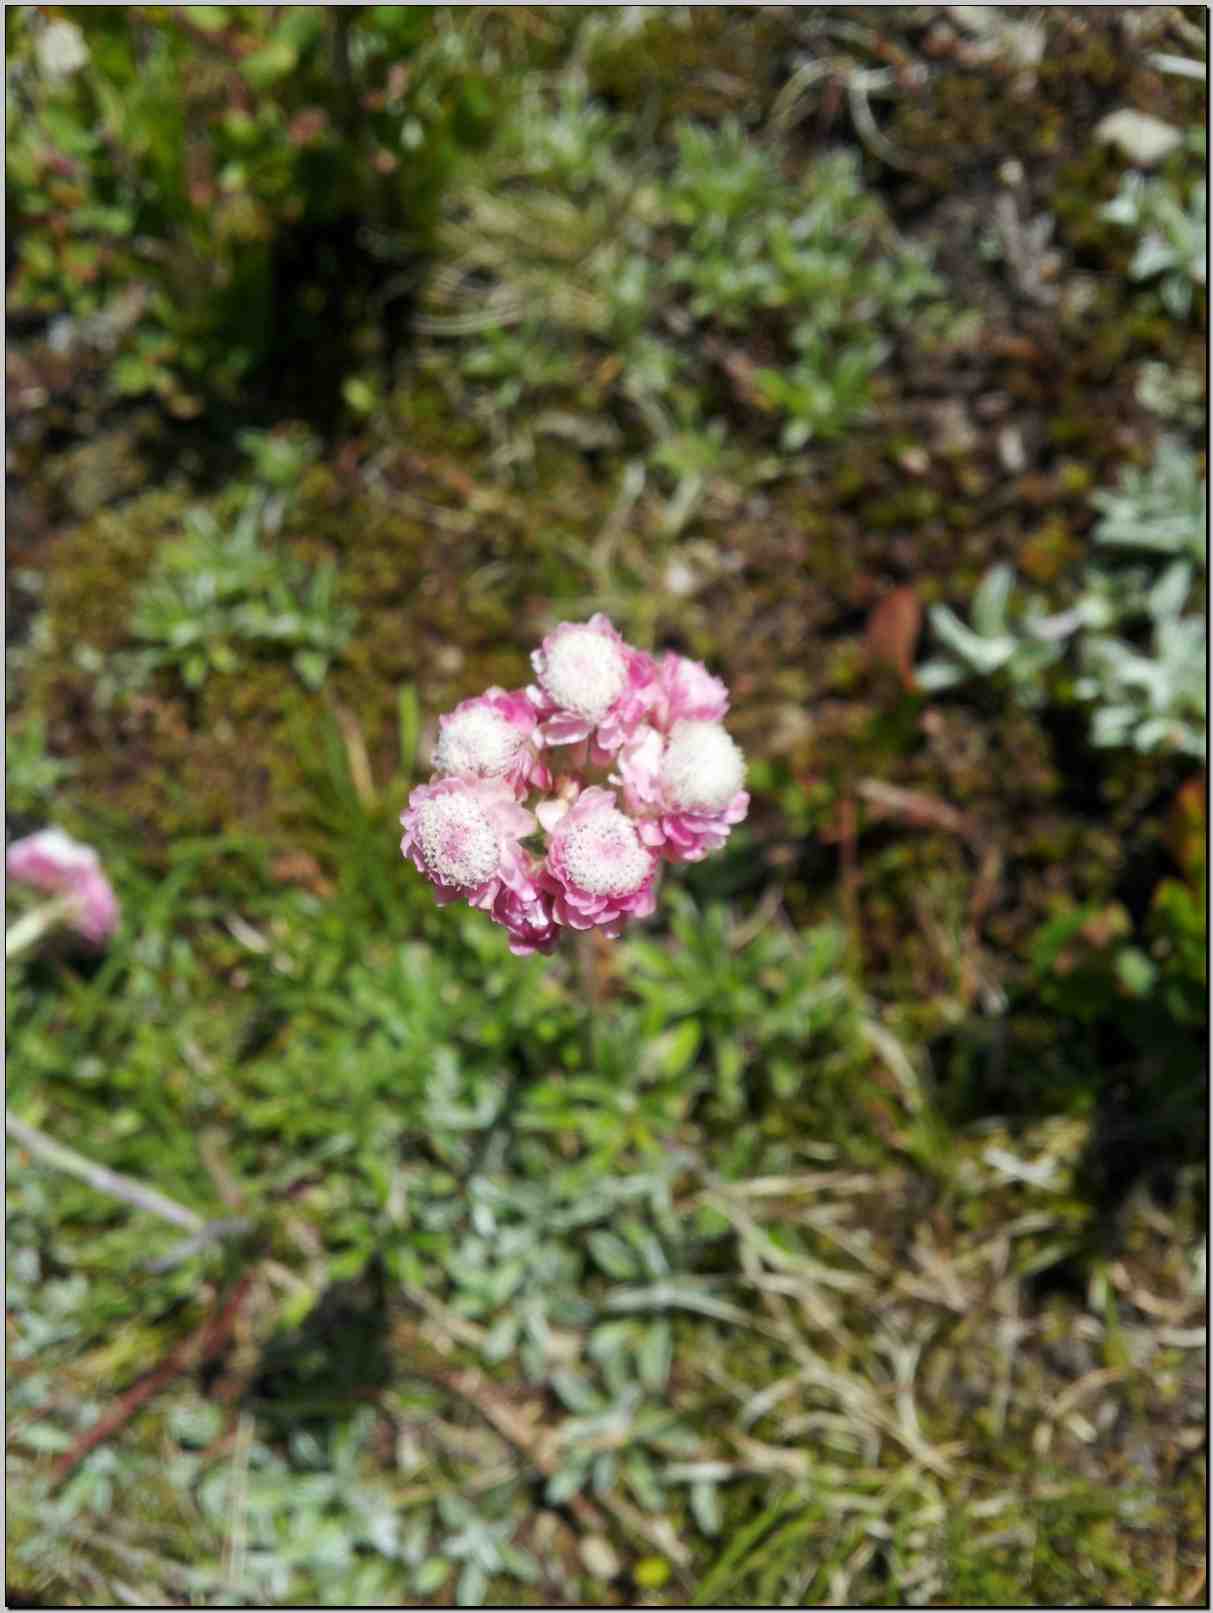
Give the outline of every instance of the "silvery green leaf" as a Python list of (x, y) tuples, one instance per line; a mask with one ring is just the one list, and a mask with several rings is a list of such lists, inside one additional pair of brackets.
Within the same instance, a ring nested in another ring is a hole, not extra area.
[(915, 680), (919, 688), (927, 692), (932, 692), (952, 687), (964, 681), (968, 675), (967, 671), (955, 663), (937, 659), (926, 663), (915, 670)]
[(475, 1519), (476, 1515), (467, 1501), (461, 1496), (448, 1490), (439, 1494), (437, 1501), (439, 1513), (444, 1524), (452, 1528), (462, 1528)]
[(717, 1297), (693, 1279), (675, 1279), (646, 1286), (617, 1290), (607, 1296), (606, 1305), (609, 1310), (632, 1311), (678, 1309), (691, 1311), (728, 1322), (749, 1321), (749, 1315), (739, 1307)]
[(693, 1515), (699, 1527), (705, 1535), (712, 1536), (718, 1533), (721, 1525), (721, 1514), (717, 1487), (713, 1482), (699, 1481), (692, 1484), (690, 1491), (690, 1504)]
[(1023, 627), (1030, 637), (1042, 643), (1059, 643), (1072, 636), (1084, 623), (1083, 610), (1078, 605), (1064, 612), (1049, 616), (1042, 614), (1038, 604), (1025, 613)]
[(600, 1409), (599, 1399), (585, 1379), (567, 1371), (559, 1370), (552, 1374), (551, 1385), (565, 1406), (571, 1411), (584, 1414), (593, 1414)]
[(229, 1494), (230, 1469), (222, 1466), (213, 1469), (205, 1476), (198, 1489), (197, 1496), (200, 1507), (204, 1514), (214, 1520), (225, 1518)]
[(605, 1451), (596, 1456), (592, 1464), (592, 1486), (595, 1493), (601, 1496), (609, 1494), (615, 1487), (618, 1475), (618, 1455), (612, 1451)]
[(188, 1402), (173, 1407), (169, 1413), (168, 1426), (172, 1437), (183, 1444), (205, 1447), (217, 1438), (222, 1427), (223, 1417), (219, 1407), (209, 1402)]
[(488, 1586), (488, 1577), (482, 1566), (474, 1561), (469, 1561), (463, 1567), (456, 1586), (456, 1604), (462, 1607), (477, 1607), (483, 1605)]
[(521, 1259), (513, 1259), (502, 1263), (489, 1277), (488, 1290), (492, 1304), (496, 1307), (503, 1305), (521, 1286), (526, 1276), (526, 1262)]
[(687, 1019), (658, 1038), (650, 1050), (651, 1062), (667, 1079), (684, 1074), (694, 1061), (701, 1039), (701, 1028), (697, 1020)]
[(400, 1534), (398, 1518), (394, 1512), (385, 1508), (378, 1508), (366, 1513), (363, 1525), (366, 1541), (384, 1556), (395, 1557), (400, 1551)]
[(660, 1240), (650, 1229), (644, 1228), (634, 1223), (629, 1223), (625, 1228), (625, 1233), (630, 1243), (639, 1253), (644, 1269), (645, 1275), (655, 1279), (661, 1279), (668, 1275), (670, 1270), (669, 1263)]
[(592, 1358), (600, 1363), (605, 1363), (619, 1356), (628, 1348), (635, 1324), (628, 1322), (611, 1322), (602, 1324), (594, 1329), (589, 1341), (588, 1352)]
[(1173, 720), (1163, 717), (1156, 717), (1139, 725), (1133, 735), (1134, 748), (1143, 754), (1164, 748), (1174, 743), (1178, 726)]
[(485, 1360), (491, 1363), (497, 1363), (507, 1358), (515, 1349), (519, 1332), (519, 1323), (511, 1313), (506, 1313), (495, 1323), (486, 1336), (481, 1347), (481, 1352)]
[(640, 1263), (634, 1250), (619, 1236), (604, 1229), (597, 1229), (587, 1235), (587, 1243), (594, 1260), (607, 1274), (620, 1280), (627, 1280), (640, 1274)]
[(1129, 227), (1135, 225), (1139, 216), (1139, 194), (1134, 192), (1127, 183), (1120, 193), (1100, 210), (1100, 216), (1103, 220)]
[(1191, 289), (1187, 281), (1176, 276), (1170, 276), (1161, 285), (1160, 294), (1167, 311), (1177, 320), (1186, 319), (1191, 307)]
[(1161, 72), (1205, 82), (1207, 76), (1206, 64), (1202, 61), (1162, 52), (1153, 52), (1146, 57), (1150, 64)]
[(431, 1529), (430, 1516), (427, 1509), (418, 1516), (412, 1518), (404, 1525), (400, 1539), (399, 1552), (404, 1562), (413, 1567), (417, 1567), (423, 1563)]
[(68, 1449), (73, 1443), (72, 1436), (65, 1430), (41, 1420), (34, 1420), (29, 1423), (21, 1434), (21, 1443), (33, 1450), (42, 1453), (56, 1453)]
[(500, 1560), (505, 1569), (526, 1583), (534, 1583), (542, 1577), (542, 1568), (533, 1556), (525, 1550), (504, 1542), (499, 1549)]
[(550, 1505), (557, 1506), (569, 1500), (584, 1487), (587, 1476), (587, 1469), (579, 1463), (573, 1463), (562, 1468), (550, 1478), (545, 1488), (545, 1497)]
[(1193, 575), (1191, 566), (1181, 561), (1169, 566), (1147, 596), (1146, 606), (1150, 615), (1158, 619), (1176, 616), (1181, 611), (1190, 590)]
[(1079, 602), (1078, 609), (1081, 615), (1083, 626), (1096, 632), (1102, 632), (1113, 626), (1117, 618), (1117, 609), (1106, 593), (1101, 591), (1088, 594)]
[(547, 1367), (547, 1357), (545, 1349), (530, 1337), (523, 1337), (518, 1346), (518, 1355), (524, 1374), (528, 1381), (535, 1383), (543, 1381)]
[(1013, 570), (1008, 565), (998, 564), (989, 571), (976, 592), (973, 602), (973, 620), (976, 631), (983, 637), (991, 638), (1004, 634), (1006, 623), (1006, 613), (1014, 578)]
[(1125, 743), (1132, 728), (1133, 712), (1128, 708), (1122, 707), (1103, 706), (1096, 711), (1092, 720), (1092, 740), (1099, 747), (1114, 747)]
[(650, 1324), (644, 1331), (637, 1353), (637, 1363), (641, 1380), (647, 1388), (658, 1394), (665, 1390), (672, 1362), (673, 1343), (671, 1326), (663, 1318)]
[(731, 1463), (713, 1460), (698, 1460), (670, 1464), (663, 1470), (663, 1476), (668, 1483), (692, 1483), (699, 1482), (715, 1484), (726, 1480), (733, 1476), (736, 1470)]
[(1016, 648), (1016, 641), (1009, 633), (992, 638), (980, 636), (968, 628), (947, 606), (934, 606), (930, 613), (931, 624), (938, 637), (975, 671), (988, 674), (998, 670), (1009, 661)]
[(636, 1449), (627, 1457), (624, 1467), (624, 1476), (628, 1486), (639, 1505), (649, 1512), (659, 1512), (665, 1499), (648, 1457)]

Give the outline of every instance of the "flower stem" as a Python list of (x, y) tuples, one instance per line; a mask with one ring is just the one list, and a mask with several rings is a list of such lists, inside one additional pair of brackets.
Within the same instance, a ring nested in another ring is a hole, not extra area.
[(71, 910), (73, 898), (68, 894), (60, 894), (23, 915), (5, 931), (5, 954), (6, 960), (31, 947), (45, 934), (56, 926)]
[(200, 1233), (208, 1225), (203, 1217), (134, 1179), (92, 1162), (5, 1111), (5, 1132), (19, 1144), (45, 1163), (81, 1180), (98, 1191), (116, 1198), (194, 1233)]
[(595, 1028), (598, 1016), (597, 1012), (603, 1000), (605, 987), (604, 954), (600, 936), (593, 928), (578, 933), (576, 942), (581, 987), (586, 1013), (586, 1050), (589, 1071), (594, 1069), (596, 1062)]

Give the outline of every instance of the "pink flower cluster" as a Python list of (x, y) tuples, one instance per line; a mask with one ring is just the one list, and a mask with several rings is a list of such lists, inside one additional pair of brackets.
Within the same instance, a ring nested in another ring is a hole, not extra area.
[[(721, 724), (730, 700), (724, 685), (699, 663), (669, 652), (658, 660), (627, 644), (601, 612), (584, 624), (561, 623), (532, 655), (536, 682), (521, 691), (492, 688), (440, 718), (432, 782), (413, 789), (403, 819), (402, 852), (432, 884), (440, 905), (463, 898), (507, 928), (514, 953), (551, 952), (565, 927), (619, 936), (625, 921), (652, 913), (661, 861), (695, 862), (720, 847), (748, 809), (744, 756)], [(587, 782), (592, 768), (607, 770), (606, 784)], [(534, 789), (543, 797), (531, 809), (523, 804)]]

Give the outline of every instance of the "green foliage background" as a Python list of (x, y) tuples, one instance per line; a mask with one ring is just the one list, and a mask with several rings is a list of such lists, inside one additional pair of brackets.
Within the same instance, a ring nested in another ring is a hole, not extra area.
[[(200, 1244), (8, 1146), (9, 1596), (43, 1604), (1153, 1604), (1203, 1596), (1206, 934), (1204, 526), (1203, 39), (1185, 9), (715, 8), (47, 7), (8, 8), (9, 616), (6, 788), (10, 836), (54, 821), (98, 847), (123, 902), (122, 930), (102, 956), (53, 941), (7, 968), (9, 1108), (66, 1145), (240, 1231)], [(519, 961), (476, 913), (437, 909), (397, 852), (397, 818), (445, 708), (489, 684), (520, 685), (544, 631), (600, 608), (636, 643), (700, 656), (729, 683), (754, 806), (722, 854), (668, 877), (658, 915), (619, 943)], [(1181, 136), (1145, 178), (1097, 129), (1124, 105), (1166, 120)], [(79, 1461), (83, 1443), (191, 1339), (193, 1352)]]

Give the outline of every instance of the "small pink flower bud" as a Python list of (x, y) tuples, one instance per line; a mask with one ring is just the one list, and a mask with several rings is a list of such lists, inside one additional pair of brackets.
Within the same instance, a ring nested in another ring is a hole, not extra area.
[(49, 828), (11, 844), (6, 855), (6, 868), (9, 878), (44, 891), (61, 893), (71, 898), (69, 922), (92, 945), (101, 945), (117, 930), (120, 906), (93, 848), (77, 842), (57, 828)]
[(494, 904), (491, 917), (508, 930), (510, 951), (518, 955), (528, 955), (536, 952), (551, 953), (559, 938), (559, 928), (553, 920), (551, 894), (532, 883), (527, 889), (515, 890), (503, 887)]

